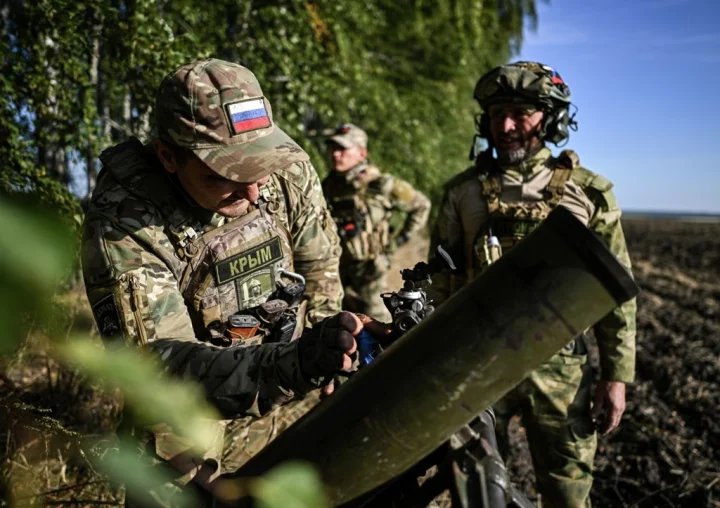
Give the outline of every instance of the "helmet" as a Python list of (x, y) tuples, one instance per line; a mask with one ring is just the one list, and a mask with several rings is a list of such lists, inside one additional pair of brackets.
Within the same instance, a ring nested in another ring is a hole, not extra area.
[(487, 110), (492, 104), (503, 103), (511, 103), (534, 104), (545, 113), (545, 118), (539, 135), (541, 139), (557, 144), (569, 137), (568, 128), (575, 129), (577, 124), (569, 114), (571, 99), (570, 89), (557, 72), (549, 66), (535, 62), (517, 62), (497, 67), (482, 76), (477, 82), (474, 93), (474, 97), (485, 112), (480, 119), (479, 124), (480, 135), (490, 141), (489, 121)]

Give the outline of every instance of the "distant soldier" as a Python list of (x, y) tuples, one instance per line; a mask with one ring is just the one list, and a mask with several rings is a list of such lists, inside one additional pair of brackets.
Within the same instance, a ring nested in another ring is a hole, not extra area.
[[(338, 315), (343, 294), (338, 271), (340, 245), (317, 175), (306, 153), (274, 123), (270, 106), (252, 72), (239, 65), (209, 58), (184, 65), (167, 75), (160, 85), (155, 108), (158, 138), (143, 146), (135, 137), (102, 153), (103, 167), (85, 219), (82, 252), (85, 287), (98, 327), (106, 341), (132, 344), (155, 352), (169, 372), (201, 383), (209, 401), (228, 419), (218, 423), (219, 448), (208, 451), (203, 460), (180, 460), (186, 446), (163, 425), (154, 426), (148, 437), (150, 458), (170, 460), (186, 474), (179, 483), (185, 483), (206, 466), (217, 473), (235, 470), (314, 404), (318, 397), (302, 397), (327, 385), (337, 370), (350, 367), (355, 344), (351, 332), (358, 332), (359, 320), (349, 312)], [(304, 332), (305, 325), (322, 324)]]
[[(353, 124), (343, 124), (327, 140), (334, 171), (324, 180), (322, 186), (333, 216), (337, 224), (343, 250), (340, 262), (341, 279), (346, 289), (345, 308), (381, 319), (389, 316), (379, 295), (387, 290), (386, 276), (390, 265), (389, 255), (392, 243), (399, 247), (426, 225), (431, 205), (429, 199), (406, 182), (394, 176), (383, 173), (367, 159), (367, 133)], [(391, 243), (390, 220), (394, 210), (407, 214), (403, 225)], [(353, 292), (352, 296), (348, 294), (348, 288)]]
[[(438, 243), (448, 247), (463, 265), (463, 275), (437, 275), (431, 290), (436, 302), (441, 302), (473, 278), (535, 228), (558, 205), (565, 207), (603, 239), (623, 264), (630, 270), (630, 261), (620, 221), (621, 213), (608, 180), (582, 167), (576, 154), (568, 149), (554, 157), (546, 143), (558, 143), (568, 138), (568, 128), (577, 125), (569, 115), (570, 91), (558, 73), (548, 66), (530, 62), (519, 62), (495, 68), (481, 77), (473, 95), (483, 109), (478, 134), (489, 142), (489, 149), (478, 155), (474, 165), (449, 182), (432, 238), (433, 249)], [(597, 444), (596, 422), (601, 433), (607, 434), (617, 427), (625, 408), (625, 385), (634, 380), (636, 301), (632, 300), (617, 308), (594, 327), (600, 354), (601, 380), (592, 394), (592, 376), (583, 335), (577, 337), (505, 397), (495, 408), (498, 419), (497, 430), (501, 447), (507, 455), (507, 425), (513, 414), (520, 413), (526, 428), (543, 507), (589, 507), (593, 462)]]

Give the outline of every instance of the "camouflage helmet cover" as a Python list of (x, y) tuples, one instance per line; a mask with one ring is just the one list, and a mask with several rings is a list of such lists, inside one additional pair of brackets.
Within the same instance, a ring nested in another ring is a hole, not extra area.
[(536, 62), (526, 62), (522, 61), (496, 67), (485, 74), (477, 82), (474, 93), (474, 97), (485, 111), (492, 104), (504, 102), (537, 104), (541, 109), (567, 108), (570, 104), (571, 100), (570, 89), (557, 72), (549, 66)]
[(239, 182), (254, 182), (295, 162), (308, 160), (308, 155), (285, 133), (273, 121), (270, 103), (264, 96), (257, 79), (249, 69), (237, 64), (216, 59), (204, 59), (180, 66), (165, 77), (158, 90), (155, 109), (155, 118), (159, 138), (172, 144), (190, 149), (210, 168), (223, 177)]

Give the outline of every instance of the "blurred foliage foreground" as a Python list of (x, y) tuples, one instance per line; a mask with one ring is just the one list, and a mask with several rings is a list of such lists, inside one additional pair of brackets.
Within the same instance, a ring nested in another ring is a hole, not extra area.
[[(133, 484), (137, 490), (148, 490), (167, 481), (158, 470), (149, 475), (147, 468), (139, 468), (132, 443), (121, 443), (113, 432), (119, 422), (123, 403), (144, 422), (166, 421), (201, 450), (213, 437), (208, 423), (215, 415), (196, 386), (167, 378), (152, 359), (133, 349), (105, 350), (97, 337), (91, 338), (92, 316), (79, 289), (64, 291), (62, 297), (57, 296), (58, 286), (69, 274), (74, 250), (71, 232), (44, 214), (8, 201), (0, 201), (0, 372), (0, 437), (4, 446), (0, 468), (0, 506), (93, 505), (123, 505), (124, 485)], [(252, 495), (263, 507), (321, 507), (327, 505), (318, 476), (308, 464), (287, 463), (260, 478), (250, 479), (232, 486), (234, 496)], [(197, 501), (187, 495), (186, 506), (195, 506)]]

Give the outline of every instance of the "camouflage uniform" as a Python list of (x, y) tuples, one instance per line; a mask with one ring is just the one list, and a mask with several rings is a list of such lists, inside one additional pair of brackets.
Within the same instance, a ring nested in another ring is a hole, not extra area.
[[(429, 294), (440, 303), (476, 276), (493, 261), (494, 237), (499, 241), (502, 251), (511, 248), (542, 221), (555, 206), (563, 206), (603, 239), (625, 267), (630, 271), (630, 261), (620, 221), (621, 212), (616, 202), (608, 180), (582, 167), (577, 156), (568, 150), (555, 157), (544, 147), (520, 164), (501, 166), (487, 150), (477, 158), (476, 164), (449, 182), (432, 236), (432, 248), (441, 243), (458, 257), (463, 269), (459, 274), (438, 274)], [(592, 375), (584, 342), (581, 337), (569, 344), (533, 373), (495, 406), (498, 440), (504, 454), (508, 453), (507, 426), (513, 414), (520, 412), (526, 429), (543, 506), (588, 506), (597, 437), (590, 413), (592, 398)], [(636, 300), (632, 299), (615, 310), (593, 327), (600, 353), (601, 376), (603, 380), (630, 383), (634, 380)]]
[[(338, 227), (342, 248), (340, 271), (343, 285), (355, 293), (356, 299), (346, 293), (345, 308), (366, 314), (380, 320), (389, 319), (389, 314), (379, 295), (387, 291), (387, 273), (390, 266), (389, 256), (392, 243), (390, 236), (390, 220), (395, 210), (406, 214), (404, 224), (396, 236), (398, 244), (402, 244), (426, 225), (431, 205), (429, 199), (407, 182), (391, 175), (382, 173), (377, 167), (366, 160), (357, 166), (345, 172), (333, 171), (322, 183), (324, 193)], [(329, 140), (347, 147), (354, 143), (366, 147), (367, 136), (364, 131), (351, 124), (343, 124)]]
[[(206, 60), (183, 66), (163, 79), (157, 99), (159, 139), (189, 148), (214, 171), (231, 180), (251, 183), (271, 174), (260, 190), (261, 196), (242, 217), (227, 218), (201, 208), (185, 192), (178, 179), (166, 171), (151, 149), (134, 138), (102, 153), (103, 167), (85, 220), (82, 253), (87, 294), (101, 335), (110, 341), (120, 340), (156, 351), (171, 373), (201, 382), (208, 398), (228, 420), (219, 423), (220, 428), (227, 426), (224, 450), (210, 450), (204, 459), (213, 458), (223, 472), (236, 469), (317, 401), (316, 395), (282, 406), (320, 386), (300, 373), (296, 338), (303, 328), (339, 311), (343, 294), (338, 272), (340, 248), (335, 226), (326, 207), (318, 176), (304, 151), (273, 123), (270, 107), (252, 73), (241, 66), (217, 60)], [(306, 286), (304, 301), (279, 304), (280, 314), (262, 321), (255, 335), (243, 341), (227, 329), (230, 316), (238, 312), (260, 316), (258, 306), (299, 281), (302, 275)], [(161, 425), (153, 430), (155, 453), (163, 459), (175, 459), (185, 449), (179, 439)], [(287, 325), (280, 341), (277, 332), (278, 322)]]

